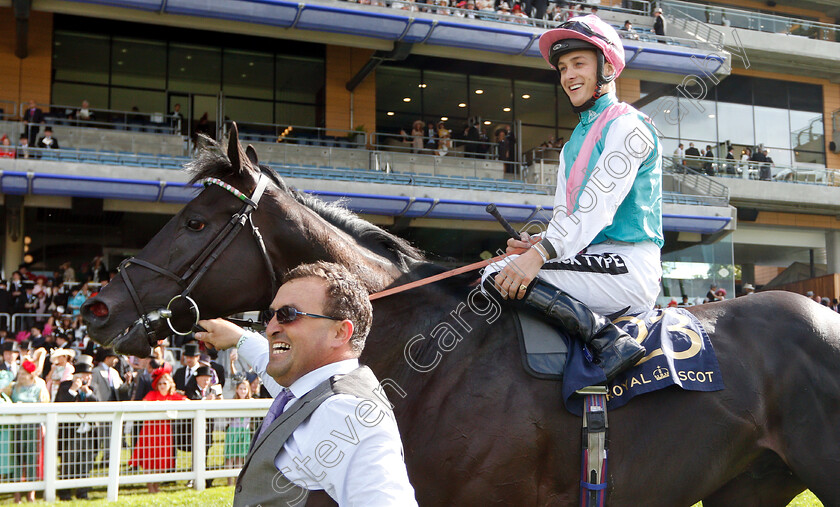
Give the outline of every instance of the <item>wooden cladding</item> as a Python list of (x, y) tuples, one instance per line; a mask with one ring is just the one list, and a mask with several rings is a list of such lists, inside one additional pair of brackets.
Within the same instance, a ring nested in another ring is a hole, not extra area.
[(0, 100), (26, 103), (31, 99), (43, 104), (51, 103), (51, 82), (53, 19), (53, 14), (32, 10), (29, 21), (28, 46), (28, 57), (22, 60), (15, 55), (16, 23), (12, 9), (8, 7), (0, 7)]
[[(346, 84), (369, 60), (374, 51), (365, 49), (328, 45), (326, 53), (326, 103), (325, 120), (327, 129), (352, 130), (362, 125), (367, 133), (374, 132), (376, 127), (376, 80), (375, 71), (370, 74), (355, 89), (352, 93), (346, 89)], [(343, 136), (347, 132), (328, 132), (328, 135)]]

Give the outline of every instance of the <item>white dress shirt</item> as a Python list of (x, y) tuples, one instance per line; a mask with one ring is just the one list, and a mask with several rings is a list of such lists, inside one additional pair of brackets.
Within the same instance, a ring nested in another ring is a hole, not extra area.
[[(275, 465), (291, 482), (310, 490), (324, 490), (341, 506), (417, 506), (413, 488), (409, 482), (402, 452), (402, 445), (397, 424), (391, 412), (385, 413), (375, 409), (364, 417), (357, 414), (357, 408), (363, 401), (351, 395), (339, 394), (330, 397), (319, 406), (309, 418), (298, 426), (275, 457)], [(239, 353), (260, 376), (269, 393), (275, 396), (284, 388), (265, 372), (269, 354), (268, 340), (256, 333), (247, 332), (239, 344)], [(359, 367), (357, 358), (329, 364), (308, 373), (289, 386), (294, 397), (286, 406), (286, 411), (300, 398), (333, 375), (347, 374)]]

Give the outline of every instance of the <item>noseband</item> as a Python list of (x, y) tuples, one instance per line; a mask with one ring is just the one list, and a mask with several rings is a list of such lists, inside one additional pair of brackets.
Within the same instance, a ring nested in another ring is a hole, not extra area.
[[(198, 305), (189, 295), (211, 266), (233, 240), (247, 222), (250, 226), (255, 240), (263, 257), (265, 265), (270, 275), (272, 296), (277, 290), (275, 273), (261, 234), (252, 219), (252, 212), (256, 209), (268, 183), (268, 177), (261, 173), (254, 191), (250, 198), (232, 186), (216, 178), (207, 178), (201, 181), (206, 187), (212, 184), (225, 189), (244, 202), (244, 206), (232, 216), (225, 226), (219, 233), (200, 253), (185, 272), (180, 276), (166, 269), (139, 258), (133, 257), (123, 260), (118, 269), (123, 278), (140, 318), (134, 324), (142, 323), (150, 346), (155, 347), (159, 338), (153, 324), (164, 318), (173, 333), (181, 335), (188, 335), (191, 331), (183, 332), (176, 330), (170, 321), (173, 315), (171, 308), (172, 303), (180, 298), (184, 298), (195, 312), (195, 324), (200, 318)], [(127, 268), (132, 265), (137, 265), (154, 271), (174, 281), (182, 288), (182, 292), (172, 298), (166, 308), (160, 308), (147, 313), (128, 274)]]

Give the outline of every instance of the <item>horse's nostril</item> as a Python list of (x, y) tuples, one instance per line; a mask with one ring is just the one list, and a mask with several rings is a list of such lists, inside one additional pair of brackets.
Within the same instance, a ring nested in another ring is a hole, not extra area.
[(90, 312), (95, 316), (100, 318), (108, 316), (108, 307), (104, 303), (100, 302), (96, 302), (89, 306)]

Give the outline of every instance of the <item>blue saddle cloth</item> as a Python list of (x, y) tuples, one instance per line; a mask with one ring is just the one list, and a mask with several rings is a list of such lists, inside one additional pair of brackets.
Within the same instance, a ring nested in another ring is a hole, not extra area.
[[(676, 385), (686, 390), (699, 391), (715, 391), (725, 389), (711, 341), (697, 318), (689, 312), (681, 308), (656, 309), (640, 315), (619, 317), (614, 323), (642, 343), (646, 350), (646, 356), (635, 366), (619, 375), (608, 384), (607, 407), (613, 409), (623, 406), (635, 396)], [(606, 379), (602, 369), (591, 361), (580, 342), (568, 340), (569, 350), (563, 376), (562, 394), (565, 406), (571, 412), (580, 416), (582, 412), (582, 403), (574, 391), (587, 386), (603, 383)]]

